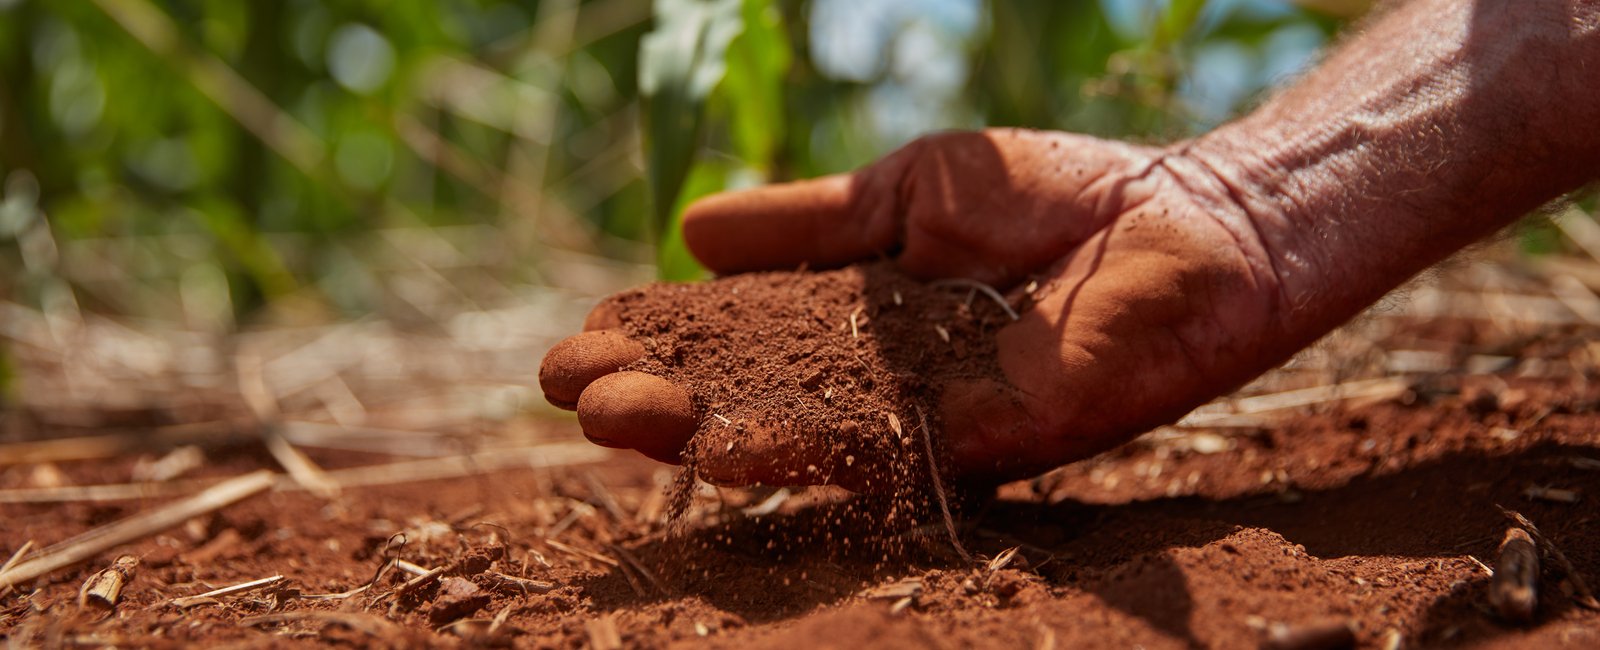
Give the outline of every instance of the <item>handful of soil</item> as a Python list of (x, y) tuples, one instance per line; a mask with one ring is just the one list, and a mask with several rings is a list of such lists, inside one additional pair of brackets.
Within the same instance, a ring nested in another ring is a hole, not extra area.
[(611, 296), (601, 309), (617, 316), (620, 331), (643, 344), (647, 354), (625, 368), (665, 378), (689, 391), (699, 426), (682, 458), (690, 470), (713, 454), (737, 454), (742, 445), (752, 447), (750, 462), (780, 464), (806, 458), (809, 462), (785, 470), (790, 483), (814, 483), (843, 481), (868, 492), (897, 492), (926, 470), (924, 435), (937, 447), (936, 411), (940, 388), (955, 378), (999, 378), (994, 333), (1011, 320), (1010, 306), (998, 303), (985, 286), (953, 283), (924, 284), (900, 272), (891, 262), (876, 262), (820, 272), (768, 272), (737, 275), (702, 283), (653, 285)]

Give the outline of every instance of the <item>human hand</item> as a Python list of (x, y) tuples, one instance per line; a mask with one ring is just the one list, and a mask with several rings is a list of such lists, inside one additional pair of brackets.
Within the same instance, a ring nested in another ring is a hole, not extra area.
[[(1280, 332), (1281, 282), (1258, 230), (1229, 188), (1204, 166), (1173, 149), (1156, 149), (1050, 131), (994, 130), (928, 136), (854, 173), (711, 196), (689, 207), (683, 225), (688, 247), (707, 267), (719, 273), (843, 265), (890, 252), (906, 272), (923, 279), (968, 278), (1006, 290), (1035, 279), (1029, 307), (997, 334), (998, 363), (1005, 380), (959, 380), (941, 387), (938, 407), (953, 474), (973, 480), (1002, 480), (1028, 476), (1115, 446), (1246, 381), (1298, 347)], [(615, 371), (644, 355), (643, 347), (614, 329), (614, 316), (602, 309), (591, 315), (586, 331), (554, 347), (541, 366), (540, 383), (552, 404), (577, 410), (586, 434), (601, 444), (637, 449), (656, 460), (674, 462), (705, 414), (693, 414), (688, 391), (658, 377)], [(755, 446), (703, 460), (696, 469), (715, 482), (806, 483), (818, 474), (795, 471), (830, 461), (790, 450)], [(833, 480), (850, 486), (849, 470), (827, 473)]]

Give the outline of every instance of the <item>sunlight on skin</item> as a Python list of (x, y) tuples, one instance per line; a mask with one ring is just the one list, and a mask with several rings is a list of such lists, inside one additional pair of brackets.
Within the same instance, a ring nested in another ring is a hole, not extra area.
[[(683, 229), (691, 250), (718, 273), (847, 263), (898, 247), (901, 268), (922, 278), (965, 277), (1008, 288), (1032, 276), (1042, 283), (1033, 306), (997, 334), (1004, 379), (944, 385), (940, 411), (958, 475), (996, 481), (1027, 476), (1110, 448), (1232, 389), (1286, 359), (1426, 267), (1600, 172), (1600, 110), (1590, 78), (1561, 71), (1600, 67), (1600, 2), (1503, 4), (1421, 0), (1392, 11), (1259, 111), (1198, 139), (1155, 149), (1061, 133), (1003, 130), (928, 136), (853, 174), (714, 196), (691, 207)], [(651, 405), (596, 386), (581, 393), (583, 402), (607, 403), (608, 417), (659, 417)], [(568, 376), (583, 363), (570, 346), (544, 363)], [(605, 436), (609, 445), (654, 447), (643, 429)]]

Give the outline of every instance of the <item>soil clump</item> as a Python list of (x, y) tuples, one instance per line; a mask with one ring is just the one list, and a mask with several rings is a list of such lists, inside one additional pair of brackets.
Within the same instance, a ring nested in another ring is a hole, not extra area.
[[(839, 471), (863, 478), (853, 486), (873, 493), (931, 494), (923, 435), (938, 443), (937, 405), (941, 388), (952, 379), (1002, 378), (995, 352), (995, 332), (1010, 321), (1011, 305), (1002, 306), (975, 286), (918, 282), (885, 261), (826, 271), (750, 273), (694, 284), (657, 284), (612, 296), (601, 308), (617, 315), (621, 330), (644, 345), (646, 356), (623, 368), (663, 377), (689, 390), (699, 425), (683, 459), (690, 469), (707, 453), (724, 453), (759, 436), (777, 437), (783, 447), (826, 461), (806, 468), (826, 480)], [(818, 482), (795, 471), (794, 482)]]

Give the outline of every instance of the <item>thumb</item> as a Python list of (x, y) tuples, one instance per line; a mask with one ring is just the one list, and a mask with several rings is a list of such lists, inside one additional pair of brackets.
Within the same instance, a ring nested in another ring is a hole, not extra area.
[(904, 155), (892, 155), (878, 163), (855, 172), (708, 196), (690, 205), (683, 216), (683, 234), (689, 250), (708, 268), (720, 274), (750, 271), (790, 269), (806, 264), (816, 267), (834, 267), (865, 259), (894, 248), (901, 239), (897, 186)]

